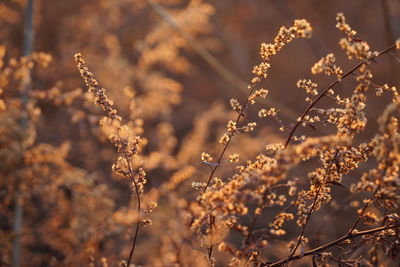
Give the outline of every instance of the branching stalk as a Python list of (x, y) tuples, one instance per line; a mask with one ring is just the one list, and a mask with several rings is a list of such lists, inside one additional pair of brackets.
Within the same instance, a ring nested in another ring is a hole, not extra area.
[(303, 121), (306, 116), (310, 111), (319, 101), (321, 99), (327, 94), (329, 90), (336, 86), (338, 84), (344, 79), (350, 75), (368, 61), (371, 61), (380, 56), (391, 51), (392, 50), (396, 48), (396, 44), (393, 44), (393, 45), (381, 51), (376, 55), (371, 57), (372, 58), (366, 59), (361, 61), (348, 71), (340, 78), (342, 79), (337, 79), (328, 86), (324, 91), (320, 93), (316, 99), (311, 103), (303, 113), (292, 129), (285, 143), (285, 147), (287, 147), (291, 140), (296, 130), (300, 125)]
[(337, 239), (327, 243), (318, 247), (305, 252), (301, 255), (292, 256), (282, 260), (269, 264), (263, 263), (262, 266), (271, 267), (275, 267), (280, 266), (288, 262), (289, 262), (300, 259), (303, 257), (313, 255), (324, 251), (327, 249), (337, 245), (348, 239), (350, 239), (362, 236), (379, 232), (384, 231), (390, 229), (398, 228), (400, 226), (390, 224), (385, 226), (379, 227), (372, 229), (358, 232), (354, 233), (349, 233)]
[[(309, 212), (308, 212), (304, 226), (303, 226), (299, 237), (295, 246), (290, 254), (289, 258), (291, 258), (296, 252), (301, 242), (304, 235), (305, 230), (310, 218), (313, 211), (317, 202), (320, 192), (322, 188), (323, 184), (320, 184), (318, 187), (317, 191), (315, 196), (311, 207)], [(339, 152), (339, 149), (337, 149), (334, 155), (327, 168), (327, 172), (325, 176), (326, 177), (328, 177), (331, 171), (331, 169), (332, 165), (336, 158)]]

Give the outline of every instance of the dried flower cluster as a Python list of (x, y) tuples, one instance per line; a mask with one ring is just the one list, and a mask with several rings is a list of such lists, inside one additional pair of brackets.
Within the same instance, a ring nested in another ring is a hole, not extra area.
[[(331, 53), (326, 56), (322, 58), (316, 63), (314, 65), (311, 69), (312, 74), (315, 74), (324, 73), (327, 75), (336, 75), (338, 79), (342, 79), (341, 78), (343, 74), (343, 70), (335, 64), (336, 58), (335, 60), (335, 56)], [(298, 87), (302, 87), (300, 86), (298, 85)]]

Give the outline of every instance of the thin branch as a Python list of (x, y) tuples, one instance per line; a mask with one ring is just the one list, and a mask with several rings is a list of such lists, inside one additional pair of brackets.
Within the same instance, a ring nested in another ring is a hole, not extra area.
[[(318, 187), (316, 194), (309, 212), (308, 212), (304, 226), (302, 228), (300, 235), (294, 248), (290, 254), (289, 258), (291, 258), (296, 252), (296, 251), (300, 244), (304, 235), (305, 230), (310, 218), (313, 211), (317, 202), (320, 192), (323, 186), (323, 184), (320, 184)], [(336, 149), (336, 151), (329, 164), (327, 167), (327, 172), (325, 176), (326, 179), (330, 174), (331, 170), (331, 168), (339, 152), (339, 149)]]
[(133, 257), (133, 255), (135, 248), (139, 230), (140, 226), (140, 217), (141, 205), (139, 188), (137, 183), (134, 178), (135, 178), (133, 174), (133, 170), (127, 155), (125, 151), (124, 155), (127, 162), (129, 173), (133, 182), (135, 187), (135, 191), (137, 200), (137, 219), (135, 232), (133, 240), (132, 245), (127, 263), (127, 267), (129, 267), (131, 261)]
[(328, 258), (336, 262), (344, 265), (350, 267), (354, 266), (350, 264), (345, 261), (331, 257)]
[(337, 245), (348, 239), (350, 239), (362, 236), (379, 232), (384, 231), (390, 229), (398, 228), (400, 226), (396, 225), (390, 225), (392, 224), (380, 227), (379, 227), (372, 229), (358, 232), (354, 233), (349, 233), (337, 239), (325, 244), (318, 247), (305, 252), (301, 255), (292, 256), (274, 263), (270, 264), (263, 263), (262, 266), (273, 267), (281, 266), (282, 265), (288, 262), (300, 259), (303, 257), (319, 253), (324, 251), (329, 248)]
[(309, 112), (319, 101), (321, 99), (327, 94), (329, 90), (336, 86), (338, 84), (344, 79), (358, 69), (364, 64), (368, 61), (371, 61), (397, 47), (394, 43), (393, 45), (381, 51), (376, 55), (371, 57), (371, 58), (360, 61), (359, 63), (354, 66), (341, 77), (341, 79), (337, 79), (328, 86), (324, 91), (320, 93), (316, 99), (311, 103), (303, 113), (300, 118), (292, 129), (285, 143), (285, 148), (287, 147), (293, 136), (296, 130), (300, 125), (303, 121), (306, 116)]
[[(203, 191), (205, 193), (209, 186), (213, 176), (215, 172), (221, 164), (222, 159), (233, 137), (231, 134), (223, 149), (217, 161), (215, 166), (213, 168), (207, 181), (207, 183)], [(246, 102), (244, 106), (238, 114), (238, 115), (235, 122), (238, 124), (242, 116), (243, 118), (245, 114), (244, 114), (247, 109), (249, 105), (249, 98), (253, 92), (255, 88), (255, 87), (254, 83), (250, 89), (250, 90), (246, 99)]]
[[(254, 234), (261, 231), (262, 233), (260, 237), (259, 237), (252, 250), (253, 251), (259, 250), (258, 249), (263, 239), (266, 239), (267, 237), (268, 228), (264, 227), (260, 229), (251, 229), (251, 231), (246, 237), (244, 244), (249, 244), (250, 239), (252, 234)], [(292, 204), (290, 204), (279, 212), (277, 214), (274, 218), (274, 220), (280, 214), (286, 211), (292, 207)], [(249, 253), (249, 255), (247, 257), (247, 262), (249, 261), (251, 257), (251, 253)], [(254, 218), (257, 220), (261, 216), (258, 216)], [(242, 247), (244, 246), (243, 244)]]
[[(252, 237), (255, 226), (262, 214), (261, 212), (260, 214), (256, 214), (253, 218), (252, 222), (249, 224), (247, 234), (246, 232), (245, 237), (242, 243), (242, 248), (243, 248), (250, 243), (251, 235)], [(271, 190), (281, 186), (287, 186), (287, 184), (277, 184), (273, 186), (272, 186), (267, 190), (264, 192), (263, 197), (264, 200), (260, 207), (263, 211), (266, 207), (267, 197), (267, 193), (268, 194), (273, 192)], [(286, 207), (280, 212), (277, 214), (279, 214), (289, 209), (292, 205), (291, 204)], [(253, 250), (257, 248), (257, 245), (255, 245), (253, 249)], [(261, 242), (263, 240), (258, 240), (257, 243)], [(248, 259), (250, 257), (249, 255)]]
[[(221, 164), (222, 159), (233, 137), (231, 134), (223, 149), (220, 155), (216, 164), (213, 168), (203, 192), (205, 193), (209, 186), (211, 182), (213, 176), (216, 171)], [(239, 122), (241, 117), (244, 117), (244, 113), (247, 109), (249, 105), (249, 98), (254, 90), (255, 88), (255, 84), (253, 84), (250, 90), (244, 106), (238, 114), (236, 121), (236, 125)], [(213, 246), (212, 238), (210, 238), (210, 244), (208, 250), (208, 256), (210, 260), (212, 256)], [(215, 222), (215, 220), (214, 216), (210, 214), (210, 222)], [(213, 223), (210, 223), (210, 235), (212, 235), (213, 227)]]
[(301, 242), (304, 235), (305, 230), (310, 218), (313, 211), (317, 202), (317, 200), (319, 196), (319, 194), (322, 188), (322, 184), (321, 183), (318, 187), (317, 191), (315, 196), (311, 207), (310, 210), (307, 215), (305, 224), (304, 225), (299, 236), (296, 244), (289, 256), (288, 258), (291, 258), (295, 253)]
[(352, 233), (355, 229), (362, 218), (366, 210), (372, 202), (373, 199), (379, 190), (381, 185), (382, 184), (379, 184), (371, 197), (365, 204), (355, 223), (353, 225), (348, 232), (348, 233)]

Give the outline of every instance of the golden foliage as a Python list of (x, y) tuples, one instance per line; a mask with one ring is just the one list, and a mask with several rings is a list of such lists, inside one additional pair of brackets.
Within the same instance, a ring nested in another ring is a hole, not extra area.
[[(358, 60), (348, 71), (334, 53), (329, 53), (311, 66), (311, 75), (324, 74), (334, 81), (326, 86), (325, 77), (303, 78), (291, 84), (305, 90), (307, 109), (291, 122), (282, 116), (282, 107), (264, 104), (276, 90), (269, 86), (275, 62), (296, 39), (311, 38), (313, 27), (306, 19), (296, 19), (290, 27), (281, 27), (271, 43), (263, 42), (259, 50), (260, 62), (252, 68), (245, 99), (228, 91), (225, 104), (217, 100), (204, 104), (192, 100), (209, 92), (205, 90), (191, 99), (185, 79), (192, 79), (198, 70), (190, 43), (168, 23), (147, 15), (152, 1), (127, 0), (80, 2), (80, 9), (72, 11), (59, 30), (62, 42), (54, 53), (36, 52), (23, 58), (7, 43), (0, 47), (0, 218), (0, 265), (10, 266), (13, 255), (12, 241), (21, 237), (21, 265), (112, 266), (251, 266), (283, 266), (298, 260), (314, 266), (330, 266), (333, 262), (343, 266), (389, 266), (400, 260), (399, 230), (400, 188), (400, 98), (394, 80), (378, 86), (375, 68), (383, 68), (378, 60), (388, 54), (394, 56), (399, 47), (399, 40), (383, 51), (373, 51), (367, 42), (356, 37), (357, 33), (347, 22), (343, 13), (336, 14), (336, 26), (345, 36), (338, 42), (347, 59)], [(214, 6), (201, 0), (163, 0), (158, 3), (164, 5), (178, 26), (206, 48), (218, 50), (220, 44), (212, 35), (211, 16), (217, 11)], [(12, 1), (0, 5), (1, 38), (10, 38), (12, 26), (21, 20), (25, 1)], [(380, 102), (385, 103), (376, 126), (370, 129), (369, 98), (381, 96)], [(147, 27), (127, 34), (128, 25), (134, 21), (130, 16), (142, 16)], [(21, 232), (13, 230), (17, 205), (24, 207)], [(78, 70), (71, 68), (70, 55), (74, 50), (81, 50), (74, 55)], [(277, 120), (281, 133), (276, 134), (270, 124), (271, 119)], [(306, 40), (297, 40), (292, 46), (296, 47)]]

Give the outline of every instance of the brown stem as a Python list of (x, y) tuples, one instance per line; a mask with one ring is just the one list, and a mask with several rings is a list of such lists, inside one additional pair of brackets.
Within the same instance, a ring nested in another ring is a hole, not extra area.
[[(221, 164), (222, 159), (234, 135), (230, 135), (229, 139), (225, 145), (220, 155), (216, 164), (213, 168), (211, 172), (206, 185), (203, 191), (205, 193), (209, 186), (211, 182), (213, 176), (217, 169)], [(236, 119), (236, 124), (241, 120), (239, 119), (243, 116), (244, 118), (244, 113), (247, 109), (249, 105), (249, 98), (254, 90), (255, 86), (255, 84), (254, 83), (250, 89), (245, 105), (241, 110)], [(210, 260), (212, 256), (213, 246), (212, 238), (210, 238), (210, 244), (208, 250), (208, 256)], [(210, 221), (210, 233), (212, 234), (213, 229), (213, 225), (212, 222), (216, 219), (210, 213), (209, 217)]]
[(297, 260), (302, 258), (303, 257), (319, 253), (329, 248), (337, 245), (348, 239), (356, 238), (357, 237), (366, 235), (371, 234), (382, 231), (399, 227), (400, 226), (394, 225), (388, 225), (380, 227), (379, 227), (372, 229), (358, 232), (354, 233), (349, 233), (337, 239), (325, 244), (318, 247), (305, 252), (301, 255), (292, 256), (285, 259), (280, 260), (271, 264), (267, 264), (265, 263), (261, 266), (275, 267), (280, 266), (291, 261)]
[(381, 184), (379, 184), (371, 197), (364, 206), (361, 212), (356, 221), (353, 225), (349, 230), (348, 233), (352, 233), (355, 229), (362, 218), (363, 215), (377, 193), (379, 191)]
[[(313, 203), (307, 215), (306, 221), (303, 227), (295, 247), (294, 248), (289, 257), (290, 258), (294, 255), (301, 242), (302, 238), (304, 235), (305, 230), (310, 218), (313, 211), (317, 202), (319, 195), (320, 192), (322, 188), (323, 184), (320, 184), (318, 187)], [(325, 176), (326, 177), (328, 177), (331, 171), (331, 169), (332, 165), (336, 158), (339, 152), (339, 149), (337, 149), (327, 168), (327, 172)]]
[[(252, 235), (256, 224), (261, 216), (261, 212), (260, 214), (254, 216), (252, 221), (248, 227), (248, 230), (242, 243), (242, 246), (243, 248), (250, 243), (250, 239)], [(272, 193), (271, 190), (277, 187), (282, 186), (286, 186), (286, 184), (278, 184), (274, 186), (272, 186), (268, 189), (270, 190), (265, 191), (262, 199), (264, 199), (263, 203), (260, 206), (263, 211), (266, 207), (267, 198), (266, 197), (268, 193)], [(284, 211), (290, 208), (292, 206), (290, 205), (284, 209)], [(258, 246), (254, 246), (254, 250), (256, 247)], [(259, 243), (259, 241), (256, 242)]]
[(386, 53), (395, 48), (397, 48), (395, 44), (381, 51), (376, 55), (369, 58), (361, 61), (348, 71), (340, 78), (342, 79), (337, 79), (333, 82), (321, 93), (318, 96), (307, 108), (303, 113), (292, 129), (285, 143), (285, 148), (287, 147), (295, 132), (311, 109), (318, 103), (320, 99), (322, 99), (328, 92), (331, 89), (339, 83), (345, 78), (350, 75), (368, 61), (371, 61), (376, 58)]
[(130, 263), (132, 259), (135, 248), (139, 230), (140, 226), (140, 215), (141, 205), (139, 188), (137, 183), (134, 178), (133, 171), (130, 162), (126, 153), (125, 151), (124, 154), (124, 155), (128, 165), (128, 170), (135, 187), (135, 191), (137, 200), (137, 219), (135, 232), (132, 245), (127, 263), (127, 267), (129, 267)]
[(342, 260), (331, 257), (328, 258), (336, 262), (349, 267), (353, 267), (355, 265), (352, 265)]
[[(268, 228), (261, 228), (263, 229), (254, 230), (256, 229), (251, 229), (251, 232), (247, 235), (243, 245), (242, 246), (249, 244), (250, 239), (252, 234), (253, 234), (257, 231), (263, 230), (261, 235), (258, 239), (253, 248), (252, 251), (256, 251), (260, 245), (263, 239), (265, 239), (267, 236)], [(292, 204), (290, 204), (279, 212), (277, 214), (274, 218), (274, 219), (280, 214), (292, 207)], [(260, 216), (258, 216), (254, 218), (255, 222), (254, 221), (254, 225), (259, 217), (260, 219)], [(247, 261), (249, 261), (251, 257), (251, 253), (250, 253), (247, 258)], [(249, 228), (250, 230), (250, 227)]]
[[(212, 172), (211, 172), (206, 185), (203, 192), (206, 192), (211, 182), (213, 176), (217, 169), (221, 164), (222, 159), (233, 137), (233, 135), (231, 135), (229, 139), (225, 145), (220, 155), (216, 164), (213, 168)], [(255, 86), (255, 83), (251, 88), (248, 95), (245, 105), (241, 110), (237, 117), (236, 121), (236, 125), (240, 120), (240, 119), (243, 115), (244, 118), (244, 113), (247, 109), (249, 104), (249, 98), (254, 90)], [(212, 238), (210, 238), (210, 244), (208, 250), (208, 256), (210, 260), (212, 256), (213, 246)], [(213, 228), (213, 223), (215, 219), (213, 215), (209, 214), (210, 224), (210, 234), (212, 234)]]
[(306, 221), (302, 229), (296, 244), (294, 248), (290, 254), (289, 258), (291, 258), (295, 253), (300, 244), (302, 239), (304, 235), (305, 230), (310, 218), (315, 206), (317, 202), (318, 197), (322, 187), (322, 185), (321, 183), (318, 187), (317, 191), (315, 196), (311, 207), (310, 210), (307, 215)]
[[(213, 168), (213, 169), (209, 177), (206, 185), (203, 191), (205, 193), (209, 186), (211, 181), (214, 174), (217, 169), (221, 164), (222, 159), (233, 137), (233, 135), (231, 135), (229, 139), (225, 145), (219, 157), (217, 162)], [(254, 90), (255, 88), (255, 84), (253, 84), (248, 94), (245, 105), (240, 112), (237, 117), (235, 123), (236, 121), (236, 125), (239, 122), (241, 117), (244, 117), (244, 113), (247, 109), (249, 105), (249, 98)]]

